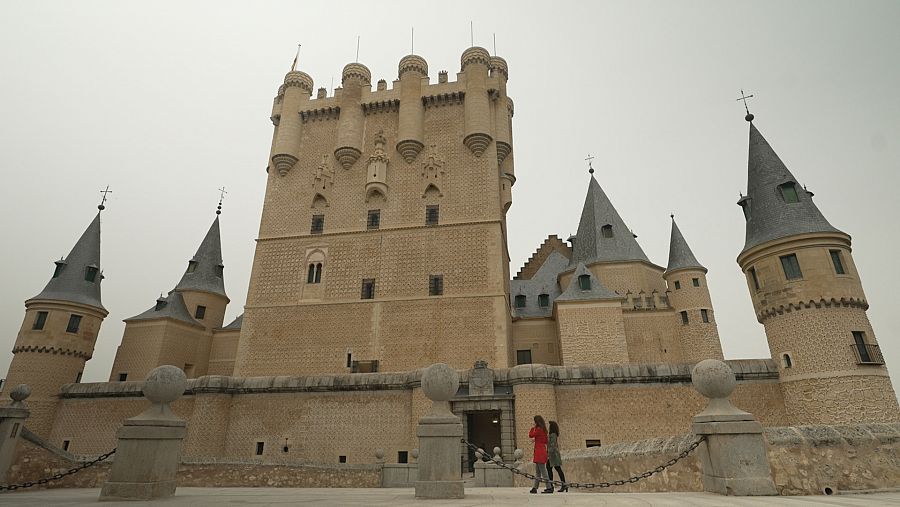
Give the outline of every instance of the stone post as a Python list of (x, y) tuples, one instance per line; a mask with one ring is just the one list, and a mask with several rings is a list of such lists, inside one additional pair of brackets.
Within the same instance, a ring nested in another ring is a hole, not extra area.
[(734, 373), (726, 363), (712, 358), (697, 363), (692, 372), (692, 382), (696, 390), (709, 399), (709, 405), (693, 418), (693, 433), (706, 436), (706, 440), (698, 449), (702, 472), (702, 480), (705, 491), (726, 495), (742, 496), (759, 495), (777, 495), (771, 472), (761, 425), (752, 415), (737, 408), (727, 398), (734, 390), (736, 383)]
[(13, 401), (7, 407), (0, 407), (0, 483), (5, 484), (7, 479), (7, 473), (15, 458), (16, 446), (24, 424), (30, 413), (23, 401), (31, 395), (31, 388), (25, 384), (19, 384), (10, 391), (10, 397)]
[(419, 420), (417, 431), (419, 442), (419, 454), (418, 479), (415, 483), (415, 498), (432, 499), (459, 499), (464, 497), (464, 487), (461, 474), (460, 440), (463, 434), (463, 429), (460, 419), (451, 412), (449, 401), (457, 392), (459, 385), (459, 374), (447, 364), (439, 363), (430, 366), (423, 371), (421, 382), (423, 393), (434, 402), (428, 413)]
[(172, 412), (169, 405), (183, 395), (187, 382), (185, 373), (175, 366), (165, 365), (156, 368), (149, 373), (144, 382), (143, 394), (152, 404), (148, 409), (136, 416), (126, 420), (117, 434), (118, 441), (116, 453), (108, 481), (102, 487), (100, 500), (148, 500), (173, 496), (176, 490), (175, 477), (180, 460), (182, 442), (186, 433), (186, 422)]

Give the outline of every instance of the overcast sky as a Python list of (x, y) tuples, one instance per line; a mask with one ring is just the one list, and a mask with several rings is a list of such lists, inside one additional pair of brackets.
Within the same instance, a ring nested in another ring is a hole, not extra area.
[(415, 26), (415, 52), (427, 59), (432, 83), (443, 68), (454, 78), (473, 23), (475, 44), (494, 50), (510, 63), (509, 93), (516, 103), (513, 130), (517, 181), (508, 218), (513, 274), (550, 233), (564, 238), (575, 232), (589, 181), (584, 158), (592, 152), (598, 180), (652, 261), (666, 265), (671, 211), (700, 262), (705, 263), (726, 359), (769, 357), (763, 327), (756, 322), (743, 275), (735, 261), (744, 241), (744, 221), (736, 200), (746, 188), (748, 126), (738, 97), (741, 88), (756, 96), (749, 102), (756, 124), (795, 176), (816, 194), (815, 201), (833, 225), (853, 235), (853, 252), (871, 307), (868, 314), (892, 372), (895, 388), (900, 388), (900, 333), (897, 212), (900, 154), (900, 2), (746, 2), (378, 2), (42, 2), (0, 2), (0, 222), (4, 239), (0, 259), (0, 376), (5, 372), (28, 298), (37, 294), (50, 278), (54, 260), (67, 253), (95, 213), (101, 187), (113, 189), (102, 224), (103, 301), (109, 312), (83, 379), (106, 380), (127, 318), (145, 310), (176, 284), (214, 216), (220, 185), (228, 189), (221, 222), (227, 291), (232, 300), (226, 322), (238, 315), (245, 300), (263, 198), (272, 128), (271, 101), (301, 42), (300, 68), (312, 76), (316, 87), (339, 83), (342, 66), (354, 60), (358, 34), (361, 38), (359, 61), (371, 68), (373, 80), (395, 80), (398, 60), (410, 52), (410, 28)]

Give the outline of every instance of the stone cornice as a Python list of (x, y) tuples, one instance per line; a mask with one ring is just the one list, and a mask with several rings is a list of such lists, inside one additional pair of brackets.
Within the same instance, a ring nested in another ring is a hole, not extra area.
[(12, 352), (15, 354), (21, 352), (26, 352), (45, 353), (57, 355), (63, 355), (70, 356), (87, 360), (91, 359), (92, 355), (91, 353), (67, 348), (62, 348), (49, 346), (25, 345), (15, 346)]
[(363, 109), (365, 114), (367, 114), (396, 111), (399, 110), (400, 100), (398, 99), (389, 99), (387, 100), (373, 101), (362, 104)]
[(340, 115), (340, 106), (328, 106), (319, 108), (304, 110), (299, 112), (300, 117), (303, 122), (319, 120), (338, 119)]
[(423, 96), (422, 99), (423, 104), (426, 108), (429, 107), (459, 104), (463, 103), (465, 94), (463, 91), (453, 91), (455, 92), (442, 93), (431, 95)]
[(769, 307), (757, 313), (757, 317), (760, 322), (772, 317), (795, 311), (799, 311), (804, 309), (817, 308), (843, 307), (860, 308), (865, 311), (870, 307), (865, 299), (857, 298), (822, 298), (817, 300), (800, 301)]

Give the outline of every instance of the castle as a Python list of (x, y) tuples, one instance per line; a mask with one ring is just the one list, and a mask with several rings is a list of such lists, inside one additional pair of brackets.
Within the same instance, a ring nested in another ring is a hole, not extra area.
[[(462, 386), (451, 407), (462, 417), (468, 439), (502, 447), (504, 456), (525, 445), (532, 415), (538, 412), (568, 428), (560, 442), (565, 449), (683, 433), (704, 402), (690, 387), (690, 366), (702, 359), (723, 357), (705, 268), (697, 259), (673, 217), (667, 266), (651, 263), (592, 173), (576, 235), (566, 241), (549, 235), (514, 278), (510, 274), (506, 222), (516, 181), (512, 135), (513, 101), (507, 96), (508, 63), (477, 46), (464, 50), (455, 82), (443, 71), (432, 84), (425, 59), (414, 54), (403, 57), (391, 89), (383, 79), (372, 89), (370, 70), (358, 62), (344, 66), (341, 86), (330, 96), (304, 72), (291, 69), (275, 97), (271, 117), (274, 128), (259, 235), (244, 314), (225, 325), (226, 294), (217, 216), (173, 291), (128, 320), (108, 383), (78, 383), (107, 312), (101, 301), (99, 212), (65, 259), (59, 261), (45, 289), (27, 302), (6, 384), (32, 386), (30, 430), (75, 454), (97, 454), (113, 445), (120, 421), (141, 411), (140, 382), (156, 365), (171, 364), (183, 368), (190, 380), (187, 394), (173, 408), (189, 422), (185, 456), (358, 463), (371, 461), (376, 447), (403, 462), (416, 444), (414, 427), (428, 404), (419, 387), (420, 368), (440, 361), (462, 370)], [(852, 255), (850, 236), (829, 224), (803, 186), (784, 165), (749, 116), (748, 189), (739, 202), (746, 222), (746, 241), (738, 257), (759, 322), (764, 325), (772, 358), (728, 361), (739, 378), (733, 401), (768, 426), (899, 421), (900, 410), (866, 312), (868, 305)], [(384, 432), (360, 431), (375, 420)]]

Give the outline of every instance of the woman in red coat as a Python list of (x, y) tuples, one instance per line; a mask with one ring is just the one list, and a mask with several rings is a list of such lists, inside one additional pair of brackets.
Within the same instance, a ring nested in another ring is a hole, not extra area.
[(534, 443), (534, 447), (535, 479), (530, 493), (537, 493), (537, 489), (543, 481), (547, 482), (547, 488), (542, 491), (542, 493), (551, 493), (554, 491), (549, 480), (546, 466), (547, 458), (547, 450), (548, 436), (546, 423), (540, 414), (534, 417), (534, 425), (529, 432), (529, 438), (533, 439)]

